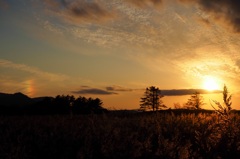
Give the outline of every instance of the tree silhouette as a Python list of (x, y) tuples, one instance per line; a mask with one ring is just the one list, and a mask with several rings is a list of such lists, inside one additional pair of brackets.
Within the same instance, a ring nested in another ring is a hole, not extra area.
[(75, 100), (75, 97), (74, 96), (66, 95), (57, 95), (54, 100), (54, 102), (53, 106), (56, 112), (59, 113), (69, 113), (70, 109), (70, 107)]
[(162, 98), (165, 96), (161, 95), (161, 91), (159, 90), (160, 89), (154, 86), (150, 86), (152, 87), (147, 87), (144, 93), (144, 97), (141, 98), (140, 105), (140, 109), (143, 110), (152, 109), (152, 111), (157, 111), (157, 110), (162, 108), (166, 108), (166, 107), (163, 103), (161, 99)]
[(103, 102), (98, 98), (94, 99), (90, 98), (88, 100), (88, 106), (92, 108), (93, 109), (99, 109), (100, 108), (101, 110)]
[(185, 105), (186, 108), (189, 109), (202, 109), (200, 108), (204, 105), (203, 100), (203, 98), (200, 94), (199, 92), (196, 92), (192, 94), (191, 97), (190, 97)]
[(83, 114), (92, 113), (99, 113), (104, 112), (107, 110), (102, 107), (103, 103), (99, 98), (94, 99), (90, 97), (90, 98), (86, 99), (88, 98), (82, 97), (81, 96), (79, 97), (73, 102), (72, 109), (73, 113), (85, 113)]

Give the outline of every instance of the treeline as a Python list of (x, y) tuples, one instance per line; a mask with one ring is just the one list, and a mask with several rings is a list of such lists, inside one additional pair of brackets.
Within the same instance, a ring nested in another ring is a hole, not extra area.
[(0, 104), (0, 114), (4, 114), (9, 115), (13, 114), (16, 115), (42, 115), (61, 114), (89, 114), (93, 113), (96, 114), (100, 114), (108, 111), (106, 110), (108, 109), (103, 108), (103, 101), (98, 98), (88, 98), (80, 96), (81, 97), (75, 98), (74, 96), (66, 95), (58, 95), (55, 97), (42, 97), (37, 99), (33, 99), (29, 104), (21, 105), (8, 105), (8, 106)]

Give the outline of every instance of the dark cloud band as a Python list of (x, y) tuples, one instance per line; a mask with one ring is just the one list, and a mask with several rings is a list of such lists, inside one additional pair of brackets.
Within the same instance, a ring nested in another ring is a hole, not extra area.
[(128, 92), (133, 91), (133, 89), (120, 87), (121, 86), (109, 86), (105, 88), (107, 89), (105, 90), (111, 91), (115, 91), (124, 92)]
[(206, 94), (217, 93), (221, 93), (223, 92), (219, 90), (209, 91), (202, 89), (174, 89), (172, 90), (161, 90), (161, 94), (165, 96), (179, 96), (186, 95), (190, 95), (196, 92), (199, 92), (201, 94)]
[(96, 88), (90, 88), (86, 89), (82, 89), (77, 91), (72, 91), (72, 93), (77, 94), (83, 94), (98, 95), (106, 95), (117, 94), (117, 93), (110, 91), (100, 89)]

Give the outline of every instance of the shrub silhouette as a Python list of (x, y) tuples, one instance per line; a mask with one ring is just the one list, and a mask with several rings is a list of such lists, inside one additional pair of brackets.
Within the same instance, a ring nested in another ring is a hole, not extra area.
[(226, 85), (224, 85), (223, 90), (223, 104), (222, 104), (219, 102), (215, 100), (213, 100), (214, 104), (218, 107), (216, 109), (211, 103), (211, 105), (217, 113), (221, 115), (222, 117), (227, 118), (229, 117), (229, 113), (230, 113), (232, 109), (231, 104), (232, 106), (231, 97), (233, 96), (229, 95), (229, 93)]

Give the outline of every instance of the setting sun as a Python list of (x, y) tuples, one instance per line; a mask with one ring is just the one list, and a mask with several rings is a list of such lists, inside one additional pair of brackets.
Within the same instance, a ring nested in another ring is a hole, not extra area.
[(215, 78), (210, 76), (206, 76), (204, 79), (203, 86), (203, 88), (210, 91), (217, 90), (220, 88), (218, 83), (216, 79)]

